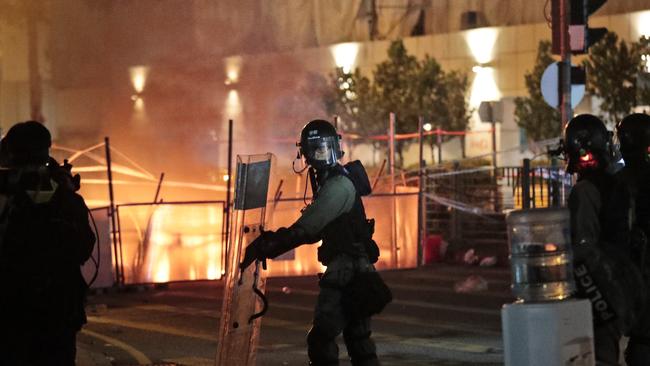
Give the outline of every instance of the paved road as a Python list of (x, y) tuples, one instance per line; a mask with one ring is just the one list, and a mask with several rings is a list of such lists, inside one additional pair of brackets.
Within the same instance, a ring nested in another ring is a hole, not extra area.
[[(437, 266), (410, 270), (383, 272), (384, 277), (393, 291), (394, 299), (385, 312), (373, 319), (373, 333), (383, 365), (444, 365), (448, 366), (485, 365), (501, 365), (503, 361), (499, 313), (501, 304), (512, 301), (509, 289), (510, 278), (508, 270), (492, 268)], [(89, 323), (79, 336), (79, 348), (95, 359), (94, 364), (120, 365), (168, 364), (173, 365), (212, 365), (215, 352), (223, 287), (219, 281), (170, 284), (167, 288), (132, 292), (95, 295), (89, 299)], [(318, 288), (314, 277), (295, 278), (271, 278), (266, 285), (271, 308), (263, 320), (258, 365), (307, 365), (305, 340)], [(488, 290), (460, 295), (454, 292), (454, 284), (474, 274), (479, 275), (488, 282)], [(345, 347), (341, 344), (341, 365), (350, 365), (345, 358)]]

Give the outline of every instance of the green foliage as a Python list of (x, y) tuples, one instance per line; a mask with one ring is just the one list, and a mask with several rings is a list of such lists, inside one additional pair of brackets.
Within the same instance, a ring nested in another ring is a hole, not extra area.
[(383, 133), (386, 129), (385, 124), (379, 123), (381, 120), (380, 112), (377, 107), (379, 97), (375, 88), (367, 77), (362, 76), (358, 68), (353, 73), (346, 73), (340, 67), (330, 78), (330, 86), (325, 91), (325, 95), (324, 99), (326, 111), (330, 114), (336, 114), (340, 117), (343, 129), (346, 131), (351, 131), (365, 135), (373, 135)]
[(391, 43), (388, 52), (388, 60), (377, 65), (374, 74), (375, 85), (380, 97), (380, 102), (378, 106), (385, 117), (391, 112), (396, 113), (396, 133), (403, 133), (416, 131), (420, 105), (423, 97), (420, 93), (424, 83), (419, 80), (421, 66), (415, 57), (408, 54), (402, 42), (398, 41)]
[[(389, 113), (393, 112), (396, 116), (396, 133), (411, 133), (417, 131), (418, 118), (422, 117), (427, 121), (446, 130), (466, 130), (471, 114), (466, 97), (469, 84), (467, 76), (457, 71), (445, 73), (436, 60), (428, 56), (421, 61), (409, 54), (401, 40), (392, 42), (388, 51), (388, 59), (377, 65), (373, 73), (373, 81), (362, 75), (358, 69), (351, 73), (345, 73), (340, 69), (332, 76), (330, 90), (324, 97), (326, 109), (329, 113), (340, 115), (345, 130), (357, 132), (363, 135), (382, 134), (388, 129)], [(400, 140), (395, 143), (400, 165), (403, 161), (402, 152), (410, 141)]]
[(515, 99), (515, 120), (518, 125), (526, 130), (527, 135), (534, 140), (541, 140), (558, 136), (561, 134), (561, 120), (559, 112), (555, 109), (549, 106), (544, 100), (541, 93), (541, 80), (544, 70), (551, 64), (555, 62), (551, 54), (551, 43), (548, 41), (540, 41), (538, 48), (536, 62), (533, 70), (525, 73), (525, 82), (529, 97), (519, 97)]
[(650, 38), (643, 36), (635, 45), (635, 49), (638, 55), (641, 59), (639, 74), (637, 81), (637, 104), (642, 105), (650, 105), (650, 70), (648, 66), (650, 63)]
[(637, 103), (637, 81), (638, 75), (642, 68), (641, 50), (643, 44), (637, 43), (627, 44), (624, 40), (620, 40), (615, 33), (609, 32), (601, 40), (589, 49), (589, 58), (584, 61), (587, 74), (587, 91), (592, 94), (598, 96), (602, 101), (600, 108), (604, 115), (600, 116), (605, 122), (616, 123), (629, 113)]

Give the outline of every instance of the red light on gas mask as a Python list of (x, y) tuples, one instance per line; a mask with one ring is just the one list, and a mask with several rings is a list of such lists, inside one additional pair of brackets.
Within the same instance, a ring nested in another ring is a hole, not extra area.
[(578, 164), (581, 169), (592, 168), (598, 167), (598, 163), (591, 152), (586, 152), (585, 154), (580, 156)]

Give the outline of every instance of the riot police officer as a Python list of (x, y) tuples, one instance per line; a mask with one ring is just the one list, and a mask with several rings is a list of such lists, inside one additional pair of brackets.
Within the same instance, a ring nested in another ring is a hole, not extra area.
[(638, 291), (642, 279), (637, 266), (632, 263), (629, 239), (630, 218), (628, 214), (631, 200), (618, 177), (620, 156), (609, 132), (602, 121), (593, 115), (583, 114), (571, 119), (564, 130), (565, 155), (567, 162), (567, 172), (577, 174), (577, 182), (571, 190), (568, 202), (571, 216), (571, 232), (574, 266), (578, 296), (591, 300), (593, 314), (596, 360), (598, 365), (618, 365), (620, 337), (635, 323), (638, 314), (635, 310), (641, 302)]
[[(650, 265), (647, 239), (650, 234), (650, 192), (648, 188), (650, 184), (650, 115), (635, 113), (624, 118), (617, 126), (617, 134), (620, 144), (620, 148), (625, 164), (622, 174), (623, 179), (631, 194), (634, 204), (631, 211), (634, 217), (631, 239), (633, 255), (641, 269), (645, 283), (645, 292), (650, 286)], [(630, 331), (628, 346), (625, 353), (626, 363), (630, 366), (650, 365), (650, 304), (646, 303), (639, 321)]]
[(82, 197), (75, 193), (79, 181), (48, 156), (51, 139), (49, 131), (39, 122), (29, 121), (14, 125), (2, 141), (2, 163), (6, 169), (0, 171), (0, 287), (2, 291), (0, 298), (0, 365), (21, 365), (30, 366), (43, 365), (66, 366), (75, 365), (76, 347), (76, 334), (86, 321), (84, 305), (87, 286), (82, 276), (80, 267), (90, 256), (96, 239), (88, 223), (88, 211)]
[(359, 304), (350, 301), (350, 288), (361, 273), (376, 273), (373, 264), (379, 254), (375, 243), (371, 239), (373, 226), (366, 218), (361, 196), (370, 193), (370, 184), (364, 169), (358, 161), (344, 167), (337, 162), (343, 155), (339, 143), (340, 137), (332, 124), (324, 120), (313, 120), (302, 128), (299, 145), (299, 153), (305, 158), (308, 165), (314, 201), (304, 209), (300, 218), (288, 228), (281, 228), (274, 232), (265, 232), (246, 248), (245, 258), (241, 265), (243, 269), (256, 259), (273, 258), (304, 243), (314, 243), (322, 239), (322, 244), (318, 249), (318, 258), (327, 268), (319, 282), (320, 292), (318, 296), (312, 327), (307, 338), (309, 359), (311, 365), (338, 365), (338, 349), (336, 338), (342, 331), (348, 354), (353, 365), (379, 365), (374, 342), (371, 337), (369, 312), (359, 311)]

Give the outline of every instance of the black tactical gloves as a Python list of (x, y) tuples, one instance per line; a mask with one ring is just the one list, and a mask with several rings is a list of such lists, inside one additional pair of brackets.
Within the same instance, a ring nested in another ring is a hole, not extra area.
[(240, 265), (240, 269), (245, 269), (256, 260), (263, 260), (269, 258), (274, 258), (295, 248), (303, 243), (307, 242), (303, 235), (300, 234), (300, 230), (293, 227), (289, 228), (281, 228), (276, 231), (264, 231), (246, 248), (244, 258)]

